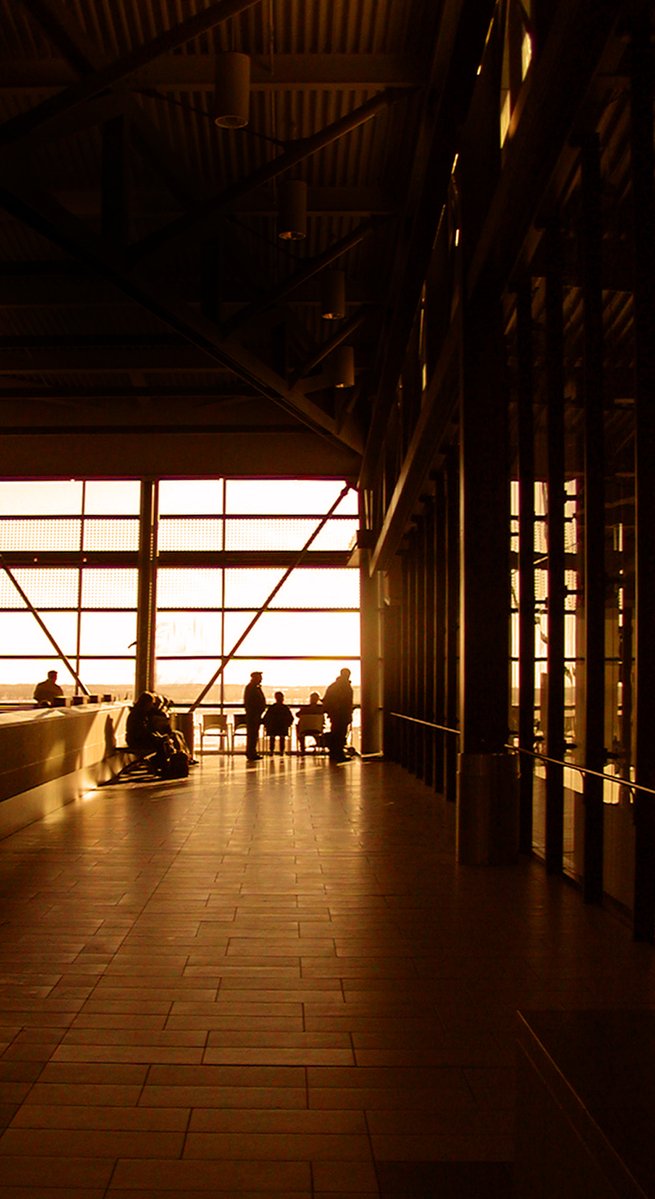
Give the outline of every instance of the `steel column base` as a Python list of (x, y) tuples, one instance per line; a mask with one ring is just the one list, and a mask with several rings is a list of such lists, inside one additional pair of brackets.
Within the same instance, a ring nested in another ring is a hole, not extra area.
[(506, 865), (514, 863), (518, 859), (519, 847), (519, 780), (517, 755), (508, 753), (463, 753), (458, 759), (456, 833), (456, 851), (458, 863), (472, 865)]

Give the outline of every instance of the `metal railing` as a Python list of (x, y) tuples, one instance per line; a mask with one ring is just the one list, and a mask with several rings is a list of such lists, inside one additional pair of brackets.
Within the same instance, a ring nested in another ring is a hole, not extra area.
[[(508, 742), (502, 747), (511, 752), (525, 755), (534, 759), (566, 769), (574, 770), (583, 775), (589, 775), (615, 785), (624, 787), (633, 792), (637, 791), (655, 796), (655, 789), (650, 788), (619, 776), (597, 771), (574, 762), (557, 759), (537, 751), (532, 751)], [(392, 711), (388, 714), (398, 719), (434, 730), (460, 736), (462, 730)]]
[(392, 711), (389, 714), (390, 716), (439, 731), (450, 733), (459, 736), (461, 732), (459, 729), (452, 728), (444, 725), (438, 724)]

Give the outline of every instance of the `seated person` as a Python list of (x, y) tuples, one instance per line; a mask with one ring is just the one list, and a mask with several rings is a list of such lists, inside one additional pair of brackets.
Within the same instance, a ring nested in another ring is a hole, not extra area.
[(150, 718), (150, 724), (153, 730), (157, 733), (163, 734), (173, 741), (176, 749), (186, 754), (190, 764), (195, 763), (182, 732), (173, 728), (169, 709), (170, 701), (154, 692)]
[(270, 754), (274, 753), (275, 743), (278, 739), (280, 747), (279, 753), (284, 755), (286, 738), (293, 723), (293, 715), (290, 709), (284, 702), (284, 693), (277, 690), (274, 694), (275, 703), (268, 707), (263, 717), (264, 728), (269, 738)]
[(182, 732), (173, 729), (167, 707), (167, 701), (155, 693), (145, 691), (141, 694), (129, 712), (126, 723), (126, 740), (128, 748), (140, 757), (156, 754), (153, 764), (156, 770), (163, 770), (165, 763), (172, 753), (182, 752), (186, 757), (189, 764), (194, 763)]
[(297, 711), (298, 718), (308, 716), (317, 718), (310, 723), (315, 727), (304, 728), (309, 722), (298, 720), (297, 735), (300, 755), (305, 755), (305, 741), (307, 736), (312, 736), (317, 745), (322, 743), (322, 733), (325, 711), (318, 692), (311, 692), (308, 703), (301, 706)]
[(34, 689), (33, 696), (39, 707), (52, 706), (54, 698), (63, 696), (63, 689), (57, 682), (57, 670), (52, 670), (48, 672), (46, 679), (38, 683)]
[(153, 726), (153, 721), (155, 698), (153, 693), (145, 691), (137, 699), (128, 713), (126, 724), (126, 742), (129, 749), (140, 757), (157, 751), (161, 744), (162, 733)]

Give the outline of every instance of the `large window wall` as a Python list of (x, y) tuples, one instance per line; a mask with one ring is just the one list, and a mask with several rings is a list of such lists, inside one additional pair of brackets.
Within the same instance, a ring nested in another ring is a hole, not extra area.
[[(166, 480), (156, 484), (153, 526), (141, 512), (141, 485), (136, 481), (87, 482), (71, 481), (0, 483), (0, 549), (4, 569), (0, 572), (0, 701), (30, 698), (34, 683), (55, 667), (65, 690), (132, 696), (135, 683), (138, 631), (151, 625), (154, 631), (154, 685), (179, 703), (192, 703), (211, 681), (205, 702), (238, 702), (251, 670), (262, 669), (267, 690), (282, 688), (291, 701), (303, 699), (310, 689), (322, 690), (344, 664), (352, 668), (354, 684), (359, 685), (359, 572), (347, 565), (357, 526), (357, 495), (349, 490), (334, 507), (345, 486), (339, 481), (211, 479), (198, 481)], [(143, 571), (142, 547), (153, 542), (152, 587), (139, 589), (139, 563)], [(153, 606), (152, 621), (139, 619), (138, 594)], [(334, 512), (311, 538), (332, 507)]]

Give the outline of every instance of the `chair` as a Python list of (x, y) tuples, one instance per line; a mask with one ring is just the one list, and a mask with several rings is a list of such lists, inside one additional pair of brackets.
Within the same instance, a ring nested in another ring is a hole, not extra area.
[(305, 741), (308, 736), (312, 737), (314, 741), (314, 751), (318, 748), (325, 748), (323, 735), (324, 727), (324, 714), (302, 714), (298, 716), (296, 727), (296, 734), (300, 751), (304, 753)]
[(227, 716), (223, 714), (213, 713), (203, 713), (200, 726), (200, 752), (203, 753), (204, 741), (205, 736), (217, 737), (219, 741), (219, 750), (225, 745), (230, 749), (230, 733)]
[(247, 725), (245, 712), (234, 713), (232, 733), (232, 748), (235, 749), (236, 739), (239, 735), (247, 738)]

